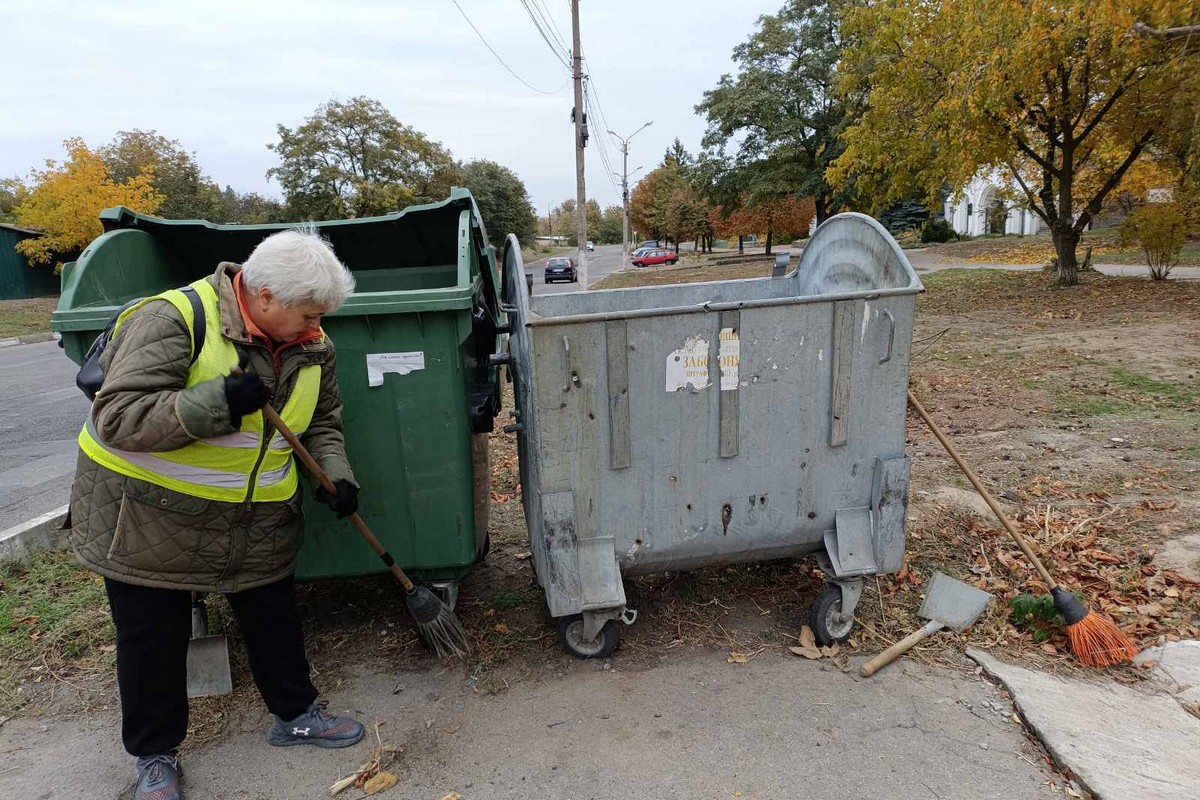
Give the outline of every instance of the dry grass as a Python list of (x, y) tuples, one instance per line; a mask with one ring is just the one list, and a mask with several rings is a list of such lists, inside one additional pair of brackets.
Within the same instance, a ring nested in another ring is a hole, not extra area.
[(720, 265), (711, 264), (712, 256), (685, 256), (679, 265), (672, 267), (650, 267), (614, 273), (594, 284), (592, 288), (605, 289), (730, 280), (769, 276), (774, 262), (764, 257), (763, 261), (757, 261)]
[(56, 296), (18, 300), (0, 300), (0, 338), (12, 337), (50, 332), (50, 317), (59, 302)]

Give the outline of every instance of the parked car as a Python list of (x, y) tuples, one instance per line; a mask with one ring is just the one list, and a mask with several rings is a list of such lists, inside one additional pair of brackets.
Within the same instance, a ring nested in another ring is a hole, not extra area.
[(659, 248), (646, 250), (641, 256), (631, 259), (631, 262), (634, 267), (642, 267), (663, 264), (675, 265), (679, 259), (678, 255), (675, 251)]
[(640, 247), (630, 253), (630, 258), (634, 259), (644, 255), (656, 248)]
[(660, 244), (658, 240), (649, 240), (641, 243), (638, 246), (639, 249), (654, 248), (659, 248)]
[(577, 282), (578, 278), (576, 264), (572, 257), (554, 257), (547, 259), (545, 267), (544, 282), (548, 284), (556, 281)]
[(586, 250), (589, 252), (594, 251), (595, 247), (594, 241), (586, 241)]

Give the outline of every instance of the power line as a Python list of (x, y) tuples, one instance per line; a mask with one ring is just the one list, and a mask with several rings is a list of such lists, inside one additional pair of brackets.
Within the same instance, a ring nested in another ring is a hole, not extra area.
[(537, 11), (545, 23), (555, 41), (561, 48), (564, 53), (569, 55), (570, 49), (558, 26), (557, 21), (542, 0), (530, 0)]
[(565, 49), (555, 45), (550, 36), (543, 27), (543, 23), (540, 22), (537, 15), (531, 6), (529, 0), (520, 0), (521, 4), (543, 40), (557, 60), (570, 71), (570, 64), (565, 55)]
[(528, 88), (541, 94), (551, 95), (556, 94), (566, 87), (570, 79), (557, 89), (550, 91), (543, 90), (533, 86), (518, 75), (499, 55), (487, 41), (467, 15), (459, 4), (457, 0), (452, 0), (457, 9), (480, 40), (502, 66), (515, 78)]

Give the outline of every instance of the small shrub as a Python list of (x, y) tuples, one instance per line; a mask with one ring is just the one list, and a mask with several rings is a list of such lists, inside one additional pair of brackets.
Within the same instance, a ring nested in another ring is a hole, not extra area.
[(1195, 215), (1182, 201), (1173, 201), (1162, 203), (1151, 203), (1135, 208), (1120, 227), (1124, 244), (1139, 246), (1145, 254), (1152, 280), (1162, 280), (1167, 278), (1173, 267), (1177, 265), (1182, 247), (1186, 242), (1190, 227), (1195, 223)]
[(922, 225), (920, 239), (921, 243), (944, 243), (959, 238), (950, 223), (944, 219), (938, 218), (930, 218)]

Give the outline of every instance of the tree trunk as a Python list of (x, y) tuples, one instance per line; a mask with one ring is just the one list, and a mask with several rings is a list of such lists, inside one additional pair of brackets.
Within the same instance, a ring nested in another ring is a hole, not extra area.
[(742, 234), (738, 234), (738, 251), (739, 255), (744, 254), (744, 238)]
[(773, 234), (772, 225), (772, 220), (770, 216), (768, 216), (768, 222), (766, 244), (765, 254), (770, 256), (772, 247), (772, 238)]
[(1079, 284), (1078, 265), (1076, 251), (1079, 240), (1079, 234), (1072, 230), (1069, 220), (1065, 225), (1061, 223), (1052, 229), (1052, 237), (1056, 252), (1058, 268), (1058, 284), (1062, 286), (1073, 286)]
[(829, 217), (829, 208), (827, 196), (823, 193), (818, 192), (814, 197), (814, 201), (816, 220), (818, 226), (824, 222)]

